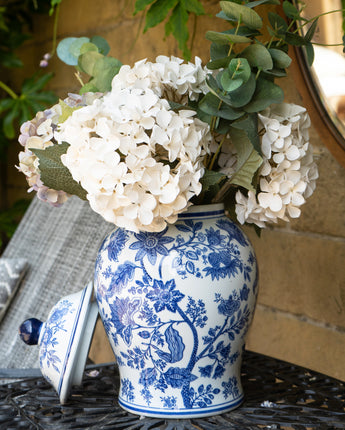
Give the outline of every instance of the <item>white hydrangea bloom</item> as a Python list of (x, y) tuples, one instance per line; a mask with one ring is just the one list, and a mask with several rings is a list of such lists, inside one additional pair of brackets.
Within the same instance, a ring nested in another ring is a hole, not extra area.
[(49, 203), (54, 206), (60, 206), (70, 197), (63, 191), (51, 189), (44, 185), (41, 180), (39, 166), (39, 159), (30, 149), (45, 149), (53, 144), (54, 122), (56, 122), (61, 114), (61, 108), (58, 104), (49, 109), (43, 112), (38, 112), (33, 120), (23, 123), (20, 129), (21, 133), (18, 140), (25, 149), (19, 153), (19, 163), (18, 170), (24, 174), (30, 187), (27, 192), (36, 191), (38, 198)]
[(206, 84), (206, 79), (207, 69), (202, 67), (201, 58), (195, 57), (195, 63), (184, 63), (182, 59), (173, 56), (169, 57), (161, 55), (157, 57), (154, 63), (146, 61), (146, 59), (136, 62), (132, 68), (127, 65), (122, 66), (118, 74), (113, 78), (112, 85), (112, 90), (124, 89), (130, 86), (136, 88), (144, 89), (149, 88), (157, 95), (161, 98), (165, 98), (171, 101), (183, 104), (186, 103), (188, 97), (192, 100), (196, 100), (200, 94), (208, 92)]
[(253, 223), (263, 228), (266, 222), (276, 222), (280, 219), (287, 221), (291, 218), (298, 218), (301, 212), (300, 207), (313, 192), (315, 188), (315, 183), (318, 176), (318, 170), (316, 164), (313, 160), (313, 149), (309, 142), (309, 133), (310, 119), (304, 107), (284, 103), (277, 105), (273, 105), (259, 114), (259, 125), (264, 128), (261, 144), (264, 160), (259, 172), (260, 180), (260, 190), (256, 197), (251, 190), (246, 198), (239, 190), (236, 196), (236, 214), (241, 223)]
[(119, 80), (127, 80), (124, 85), (113, 84), (112, 91), (90, 105), (77, 110), (61, 125), (55, 135), (57, 142), (67, 141), (70, 146), (66, 153), (61, 158), (73, 176), (87, 192), (87, 197), (93, 210), (100, 214), (108, 221), (118, 226), (134, 231), (162, 231), (168, 222), (175, 222), (177, 215), (188, 207), (190, 198), (200, 193), (201, 189), (200, 179), (204, 171), (202, 160), (206, 152), (210, 138), (208, 125), (194, 117), (194, 112), (189, 110), (172, 111), (167, 101), (149, 87), (151, 76), (150, 66), (141, 61), (133, 70), (127, 67), (121, 69)]

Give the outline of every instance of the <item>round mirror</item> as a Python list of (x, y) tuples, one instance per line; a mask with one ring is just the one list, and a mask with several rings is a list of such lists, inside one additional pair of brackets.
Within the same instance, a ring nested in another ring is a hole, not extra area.
[(302, 15), (308, 19), (323, 14), (319, 19), (317, 28), (312, 41), (314, 46), (315, 56), (313, 66), (309, 66), (303, 48), (295, 48), (295, 54), (303, 81), (302, 97), (308, 97), (313, 105), (311, 114), (314, 124), (320, 133), (322, 139), (341, 164), (345, 165), (345, 57), (342, 44), (343, 28), (342, 0), (303, 0), (306, 5)]

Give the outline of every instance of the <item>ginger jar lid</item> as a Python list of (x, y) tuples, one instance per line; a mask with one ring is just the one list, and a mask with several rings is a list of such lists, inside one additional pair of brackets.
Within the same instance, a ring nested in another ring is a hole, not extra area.
[(61, 404), (66, 404), (72, 385), (81, 385), (83, 373), (97, 318), (98, 312), (97, 303), (91, 301), (93, 286), (91, 281), (84, 289), (76, 293), (61, 298), (52, 309), (45, 323), (35, 318), (31, 318), (23, 322), (19, 328), (19, 334), (22, 340), (29, 345), (39, 345), (39, 356), (40, 368), (43, 376), (55, 389), (59, 396)]

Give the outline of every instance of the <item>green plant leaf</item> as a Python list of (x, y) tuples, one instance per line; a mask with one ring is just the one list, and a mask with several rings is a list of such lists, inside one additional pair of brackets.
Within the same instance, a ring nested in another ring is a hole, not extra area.
[(203, 176), (200, 180), (200, 181), (202, 185), (203, 191), (207, 192), (210, 191), (210, 188), (214, 187), (219, 185), (219, 183), (226, 179), (226, 175), (223, 174), (225, 173), (222, 173), (212, 170), (205, 169), (205, 172)]
[(292, 59), (289, 56), (289, 55), (279, 49), (271, 48), (270, 47), (269, 52), (273, 60), (274, 66), (278, 68), (284, 69), (289, 67), (291, 63)]
[(302, 46), (307, 44), (307, 42), (304, 37), (301, 36), (295, 33), (288, 32), (284, 34), (284, 39), (287, 44), (297, 46)]
[(83, 54), (87, 52), (99, 52), (98, 48), (94, 43), (88, 42), (82, 45), (79, 50), (79, 54), (78, 57)]
[(198, 16), (206, 14), (203, 6), (198, 0), (185, 0), (184, 3), (185, 7), (187, 11), (193, 13)]
[(5, 135), (8, 139), (12, 139), (14, 138), (16, 133), (14, 127), (14, 122), (15, 118), (17, 118), (19, 114), (19, 103), (17, 98), (14, 103), (12, 108), (7, 112), (3, 119), (3, 130)]
[(217, 96), (211, 93), (207, 93), (202, 99), (199, 103), (199, 109), (204, 112), (211, 116), (215, 116), (229, 120), (234, 120), (239, 118), (243, 115), (243, 111), (232, 108), (226, 104), (222, 104)]
[(138, 12), (143, 11), (146, 7), (156, 1), (154, 0), (136, 0), (135, 5), (135, 7), (133, 15), (137, 14)]
[(268, 18), (271, 25), (274, 30), (274, 34), (278, 33), (279, 34), (284, 33), (286, 32), (288, 28), (288, 24), (286, 22), (283, 17), (282, 17), (276, 13), (272, 12), (269, 12), (268, 14)]
[(35, 74), (31, 77), (24, 80), (21, 90), (22, 95), (23, 94), (29, 94), (42, 90), (47, 83), (52, 79), (53, 75), (53, 73), (47, 73), (49, 74), (44, 74), (41, 76), (37, 76), (39, 75)]
[(82, 71), (86, 73), (91, 76), (94, 76), (94, 72), (95, 64), (100, 60), (106, 57), (103, 56), (103, 55), (98, 52), (93, 51), (89, 51), (79, 56), (78, 63), (78, 65)]
[(63, 123), (64, 122), (71, 116), (74, 111), (80, 109), (80, 106), (74, 107), (69, 106), (69, 105), (62, 100), (59, 100), (59, 104), (61, 108), (62, 113), (61, 114), (59, 117), (59, 123)]
[(255, 191), (255, 190), (252, 184), (253, 178), (255, 174), (261, 165), (263, 160), (253, 146), (245, 131), (232, 127), (229, 132), (231, 140), (237, 151), (237, 168), (235, 174), (230, 178), (229, 183), (237, 185), (249, 190)]
[(231, 92), (239, 88), (242, 84), (247, 82), (251, 75), (251, 69), (248, 62), (245, 58), (237, 58), (231, 60), (229, 64), (228, 68), (220, 72), (221, 76), (220, 81), (222, 86), (225, 91)]
[(175, 7), (179, 0), (166, 0), (162, 1), (160, 0), (156, 0), (150, 7), (147, 12), (146, 17), (144, 32), (160, 23), (167, 17), (169, 12)]
[(247, 59), (251, 67), (256, 67), (260, 70), (269, 70), (273, 68), (273, 61), (271, 56), (267, 48), (260, 44), (256, 43), (247, 47), (242, 51), (241, 56)]
[(188, 14), (187, 10), (183, 6), (183, 2), (179, 2), (173, 10), (170, 18), (165, 27), (166, 35), (173, 34), (178, 43), (179, 49), (181, 49), (183, 53), (184, 58), (190, 59), (190, 52), (187, 46), (189, 35), (187, 24), (188, 20)]
[(74, 180), (68, 168), (63, 165), (61, 161), (61, 155), (65, 154), (69, 146), (66, 142), (61, 142), (63, 143), (50, 146), (43, 150), (37, 149), (32, 149), (32, 151), (39, 159), (39, 168), (41, 175), (42, 182), (48, 187), (58, 191), (62, 190), (69, 194), (75, 195), (84, 200), (86, 200), (86, 192), (79, 183)]
[[(69, 51), (73, 57), (78, 58), (81, 53), (81, 50), (84, 45), (89, 43), (90, 41), (91, 40), (87, 37), (80, 37), (78, 38), (70, 44), (69, 49)], [(95, 48), (92, 49), (98, 50), (96, 46), (97, 45), (93, 45)]]
[(233, 122), (231, 126), (238, 129), (244, 130), (248, 137), (255, 150), (261, 155), (261, 147), (260, 138), (258, 132), (258, 117), (257, 113), (252, 113), (247, 115), (243, 118)]
[(90, 42), (94, 44), (98, 47), (98, 51), (103, 55), (106, 56), (110, 51), (110, 47), (107, 41), (107, 40), (100, 36), (96, 36), (98, 35), (94, 36), (90, 39)]
[(258, 78), (256, 88), (252, 101), (243, 109), (248, 113), (259, 112), (263, 110), (267, 107), (274, 103), (282, 103), (284, 99), (284, 93), (282, 89), (277, 85), (270, 81), (266, 79)]
[(305, 47), (305, 50), (307, 58), (308, 65), (311, 67), (313, 63), (315, 55), (313, 44), (310, 42), (308, 42)]
[(252, 9), (243, 5), (227, 1), (220, 1), (220, 6), (222, 10), (226, 15), (228, 17), (242, 23), (250, 28), (256, 29), (260, 29), (262, 26), (262, 20), (260, 16)]
[(114, 77), (118, 72), (122, 64), (120, 61), (112, 57), (105, 57), (103, 56), (95, 62), (93, 70), (93, 78), (90, 82), (98, 88), (98, 91), (102, 92), (111, 91), (111, 83)]
[(253, 8), (260, 5), (266, 4), (279, 5), (280, 3), (280, 1), (278, 0), (258, 0), (254, 1), (249, 1), (251, 2), (247, 3), (247, 7)]
[(318, 22), (318, 18), (316, 18), (312, 23), (307, 32), (305, 35), (305, 38), (306, 42), (311, 42), (312, 39), (314, 35), (317, 28)]
[(297, 8), (291, 3), (289, 1), (285, 0), (283, 3), (283, 8), (284, 12), (288, 18), (294, 19), (299, 17), (299, 12)]
[(231, 34), (212, 31), (207, 31), (205, 37), (209, 40), (215, 43), (221, 44), (238, 43), (249, 43), (253, 40), (245, 36), (235, 35)]
[[(57, 55), (60, 59), (62, 61), (68, 65), (71, 65), (76, 66), (78, 63), (78, 56), (72, 54), (70, 50), (70, 48), (74, 42), (75, 42), (80, 38), (74, 37), (68, 37), (63, 39), (62, 39), (58, 45), (56, 51)], [(87, 42), (90, 40), (87, 38), (83, 38), (83, 43)]]

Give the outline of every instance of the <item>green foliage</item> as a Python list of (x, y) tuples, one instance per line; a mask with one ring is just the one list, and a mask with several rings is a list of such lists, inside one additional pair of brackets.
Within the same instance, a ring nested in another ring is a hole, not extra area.
[(62, 144), (51, 146), (43, 150), (36, 149), (32, 149), (32, 151), (39, 159), (39, 166), (43, 183), (48, 187), (57, 190), (61, 190), (77, 196), (82, 199), (86, 200), (86, 192), (73, 178), (69, 170), (61, 162), (61, 155), (65, 154), (69, 146), (66, 142), (62, 142)]
[(14, 139), (18, 131), (14, 125), (20, 124), (32, 118), (37, 111), (46, 109), (44, 107), (54, 104), (57, 100), (56, 95), (50, 91), (42, 91), (48, 81), (52, 78), (53, 74), (45, 74), (40, 76), (38, 75), (26, 79), (23, 83), (20, 93), (20, 95), (14, 98), (10, 97), (4, 98), (0, 100), (0, 113), (2, 121), (3, 131), (7, 139)]
[(109, 45), (105, 39), (99, 36), (95, 36), (91, 38), (85, 37), (69, 37), (62, 40), (57, 47), (57, 55), (62, 61), (69, 65), (76, 66), (77, 70), (88, 75), (88, 82), (81, 87), (80, 94), (90, 91), (95, 92), (105, 92), (110, 90), (113, 77), (117, 74), (122, 64), (118, 59), (106, 55), (111, 51)]
[(136, 0), (135, 5), (134, 14), (144, 11), (146, 12), (144, 32), (165, 21), (165, 35), (168, 36), (172, 34), (178, 42), (179, 49), (182, 51), (184, 59), (189, 60), (191, 56), (191, 51), (187, 44), (189, 39), (188, 22), (191, 14), (198, 16), (205, 14), (202, 4), (199, 0)]

